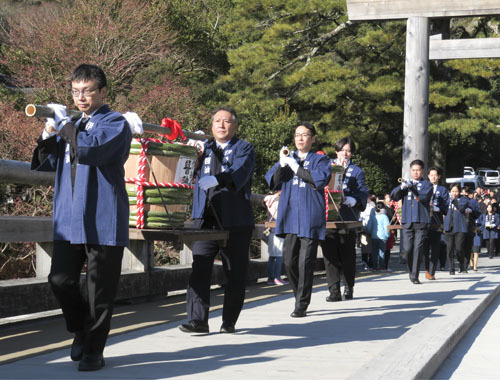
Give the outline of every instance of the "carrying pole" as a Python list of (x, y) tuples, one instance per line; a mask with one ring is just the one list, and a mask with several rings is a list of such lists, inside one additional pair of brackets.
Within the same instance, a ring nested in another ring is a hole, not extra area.
[[(29, 104), (25, 107), (25, 112), (28, 117), (47, 118), (53, 118), (54, 114), (53, 110), (49, 107), (41, 105)], [(144, 132), (156, 133), (163, 135), (169, 135), (172, 133), (171, 129), (167, 127), (163, 127), (159, 125), (147, 123), (143, 123), (143, 128)], [(213, 137), (209, 135), (195, 133), (190, 131), (182, 130), (183, 133), (187, 138), (195, 140), (213, 140)], [(67, 115), (73, 117), (80, 117), (81, 112), (76, 110), (67, 110)]]

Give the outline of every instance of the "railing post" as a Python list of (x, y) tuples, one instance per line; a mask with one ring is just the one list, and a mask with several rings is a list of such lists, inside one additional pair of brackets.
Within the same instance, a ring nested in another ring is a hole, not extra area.
[(122, 271), (130, 270), (134, 271), (149, 272), (153, 269), (154, 263), (154, 242), (145, 240), (130, 240), (129, 247), (125, 247), (124, 252), (122, 263)]
[(193, 260), (192, 253), (192, 243), (185, 243), (181, 252), (180, 253), (180, 264), (183, 265), (188, 265), (192, 264)]
[(53, 242), (37, 242), (36, 245), (36, 262), (35, 269), (37, 278), (45, 278), (49, 276), (50, 271), (54, 245)]

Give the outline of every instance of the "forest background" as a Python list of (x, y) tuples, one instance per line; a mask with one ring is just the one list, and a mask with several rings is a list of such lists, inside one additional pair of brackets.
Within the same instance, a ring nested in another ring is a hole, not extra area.
[[(82, 62), (99, 64), (107, 74), (109, 82), (108, 102), (116, 111), (136, 111), (145, 122), (159, 123), (164, 116), (177, 119), (185, 129), (209, 131), (210, 111), (217, 105), (228, 104), (234, 107), (240, 116), (239, 136), (254, 144), (258, 155), (253, 191), (262, 194), (268, 191), (262, 176), (278, 158), (278, 152), (283, 145), (293, 146), (293, 128), (302, 120), (313, 122), (319, 133), (315, 148), (333, 156), (335, 140), (351, 135), (358, 147), (354, 161), (364, 169), (370, 190), (378, 196), (391, 189), (400, 175), (402, 155), (406, 21), (352, 23), (348, 21), (345, 0), (147, 0), (2, 0), (0, 4), (0, 159), (28, 161), (43, 124), (24, 115), (24, 106), (29, 103), (45, 104), (53, 102), (72, 105), (67, 78), (72, 69)], [(432, 61), (430, 73), (429, 141), (429, 166), (440, 166), (447, 176), (462, 176), (463, 165), (496, 168), (500, 162), (500, 83), (498, 58), (465, 60)], [(1, 214), (40, 215), (50, 213), (51, 189), (0, 184)], [(432, 33), (442, 33), (445, 38), (472, 38), (499, 37), (500, 17), (432, 20)], [(0, 244), (0, 256), (12, 248)]]

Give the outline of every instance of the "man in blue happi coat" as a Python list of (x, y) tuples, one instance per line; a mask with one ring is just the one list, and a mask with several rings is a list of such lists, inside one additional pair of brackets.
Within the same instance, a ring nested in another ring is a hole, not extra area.
[[(54, 246), (49, 283), (62, 309), (68, 331), (76, 334), (71, 349), (71, 359), (79, 362), (78, 370), (83, 371), (98, 370), (104, 366), (103, 352), (110, 327), (114, 299), (117, 291), (124, 247), (129, 244), (129, 205), (124, 180), (124, 164), (129, 154), (132, 134), (126, 119), (119, 113), (112, 111), (104, 102), (107, 92), (107, 85), (105, 73), (98, 66), (82, 64), (73, 71), (70, 79), (71, 91), (75, 105), (83, 114), (78, 118), (70, 118), (66, 113), (66, 107), (58, 104), (49, 104), (54, 112), (54, 118), (48, 119), (33, 156), (32, 169), (42, 171), (56, 171), (53, 208)], [(87, 287), (85, 297), (80, 290), (80, 273), (87, 260)]]
[[(328, 229), (325, 240), (321, 243), (327, 278), (329, 294), (326, 298), (326, 302), (336, 302), (342, 300), (340, 285), (342, 277), (344, 281), (344, 299), (348, 300), (353, 298), (356, 264), (356, 252), (355, 248), (356, 234), (355, 229), (337, 230)], [(369, 191), (365, 181), (365, 175), (363, 170), (352, 162), (352, 156), (356, 151), (356, 145), (351, 137), (345, 137), (340, 139), (335, 143), (336, 159), (332, 160), (332, 164), (339, 165), (344, 168), (342, 179), (342, 189), (344, 199), (339, 208), (339, 220), (346, 221), (356, 221), (360, 220), (360, 214), (366, 207)]]
[(417, 159), (410, 162), (410, 170), (411, 180), (405, 180), (391, 192), (391, 198), (396, 201), (402, 200), (402, 225), (403, 253), (407, 258), (410, 281), (415, 284), (420, 284), (419, 277), (419, 267), (423, 256), (430, 223), (430, 215), (429, 210), (433, 189), (432, 184), (428, 181), (422, 178), (424, 167), (423, 161)]
[(311, 152), (312, 145), (315, 141), (316, 130), (313, 125), (303, 122), (298, 125), (294, 133), (296, 151), (286, 155), (284, 149), (280, 152), (280, 161), (271, 168), (265, 176), (271, 190), (281, 190), (275, 232), (276, 236), (284, 236), (283, 257), (286, 271), (296, 299), (294, 311), (290, 313), (292, 317), (304, 317), (311, 298), (314, 272), (318, 243), (325, 238), (326, 222), (325, 210), (326, 210), (324, 190), (330, 179), (330, 161), (328, 157)]
[(424, 252), (424, 259), (426, 272), (425, 277), (429, 280), (435, 280), (435, 275), (441, 248), (441, 242), (443, 227), (443, 220), (448, 208), (449, 198), (449, 194), (447, 189), (439, 184), (439, 180), (441, 176), (441, 172), (439, 168), (433, 167), (428, 170), (428, 178), (432, 185), (433, 189), (430, 204), (430, 216), (431, 222)]
[(206, 144), (197, 169), (193, 203), (192, 217), (197, 227), (207, 229), (221, 229), (229, 231), (229, 238), (222, 249), (217, 241), (195, 241), (192, 248), (193, 256), (192, 271), (187, 289), (187, 322), (179, 327), (181, 331), (188, 333), (209, 333), (208, 319), (209, 315), (211, 276), (215, 257), (221, 251), (224, 273), (227, 280), (224, 287), (224, 303), (222, 313), (221, 333), (234, 333), (236, 323), (244, 303), (247, 270), (249, 259), (249, 247), (254, 225), (253, 211), (250, 201), (252, 178), (255, 167), (255, 151), (251, 144), (237, 137), (238, 118), (236, 112), (231, 107), (219, 107), (212, 114), (212, 133), (215, 139)]

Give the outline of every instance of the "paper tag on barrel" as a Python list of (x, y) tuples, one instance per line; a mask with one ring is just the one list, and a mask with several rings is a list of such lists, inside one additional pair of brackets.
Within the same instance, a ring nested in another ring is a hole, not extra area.
[(191, 185), (193, 179), (196, 162), (197, 159), (192, 157), (180, 156), (177, 165), (174, 182), (177, 183), (187, 184)]

